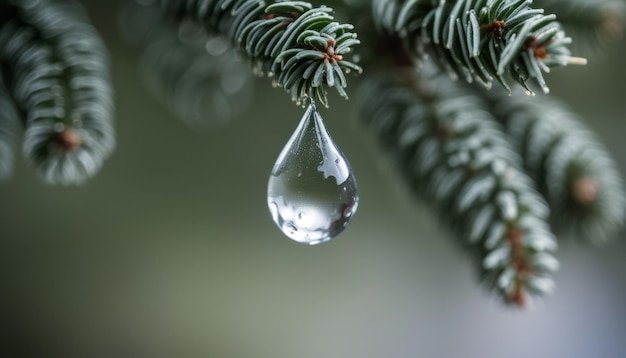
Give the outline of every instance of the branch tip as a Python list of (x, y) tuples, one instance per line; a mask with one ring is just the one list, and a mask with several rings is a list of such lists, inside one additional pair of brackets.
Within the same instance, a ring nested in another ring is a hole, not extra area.
[(586, 58), (580, 57), (575, 57), (571, 56), (573, 57), (568, 57), (567, 62), (570, 65), (586, 65), (588, 61), (587, 60)]
[(517, 281), (515, 284), (515, 287), (512, 292), (508, 297), (509, 303), (517, 306), (521, 308), (526, 307), (528, 299), (524, 289), (521, 282)]

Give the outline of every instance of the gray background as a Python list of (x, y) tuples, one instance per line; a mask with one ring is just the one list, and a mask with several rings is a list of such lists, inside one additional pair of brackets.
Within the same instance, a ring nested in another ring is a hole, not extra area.
[[(92, 0), (85, 4), (111, 52), (116, 101), (117, 151), (96, 177), (80, 188), (53, 187), (42, 184), (24, 161), (19, 160), (13, 180), (0, 184), (0, 319), (3, 347), (14, 357), (247, 357), (251, 358), (498, 357), (626, 357), (626, 243), (622, 239), (603, 250), (563, 239), (558, 256), (563, 266), (556, 276), (557, 292), (526, 311), (507, 309), (476, 285), (470, 262), (441, 228), (428, 208), (411, 200), (378, 156), (372, 142), (355, 120), (351, 103), (332, 97), (331, 109), (321, 111), (327, 127), (350, 161), (358, 179), (361, 202), (351, 226), (338, 238), (317, 247), (302, 246), (284, 237), (272, 222), (266, 207), (266, 181), (275, 159), (303, 113), (281, 90), (272, 90), (268, 80), (256, 81), (257, 94), (252, 107), (227, 126), (207, 131), (192, 130), (172, 114), (146, 87), (139, 70), (138, 53), (123, 43), (115, 27), (117, 4)], [(589, 66), (557, 69), (548, 79), (554, 94), (568, 100), (602, 139), (616, 157), (622, 173), (626, 173), (624, 149), (626, 72), (623, 67), (626, 45), (615, 43), (606, 57), (593, 59)]]

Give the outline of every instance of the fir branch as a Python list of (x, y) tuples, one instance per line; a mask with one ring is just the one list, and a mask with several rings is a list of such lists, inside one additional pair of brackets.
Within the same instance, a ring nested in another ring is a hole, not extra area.
[(559, 22), (576, 40), (575, 45), (583, 45), (575, 47), (587, 52), (591, 56), (597, 55), (599, 51), (607, 47), (609, 43), (615, 42), (622, 39), (624, 34), (624, 21), (626, 21), (626, 3), (622, 0), (535, 0), (538, 5), (544, 8), (548, 11), (557, 14)]
[(26, 1), (6, 4), (6, 10), (13, 14), (0, 24), (0, 64), (9, 88), (24, 117), (25, 134), (23, 149), (26, 156), (37, 168), (39, 174), (47, 183), (78, 184), (95, 174), (112, 151), (114, 146), (112, 119), (112, 97), (108, 74), (107, 52), (101, 40), (84, 15), (76, 5), (60, 5), (45, 1)]
[(161, 98), (168, 99), (176, 113), (193, 125), (219, 124), (227, 122), (234, 116), (247, 108), (252, 96), (252, 78), (244, 63), (232, 60), (236, 56), (226, 42), (216, 44), (223, 41), (220, 37), (214, 37), (209, 40), (219, 49), (210, 54), (202, 47), (184, 45), (174, 38), (157, 40), (147, 48), (143, 55), (143, 61), (153, 88), (158, 92)]
[(160, 23), (158, 5), (130, 3), (125, 6), (121, 15), (121, 31), (128, 43), (138, 47), (143, 51), (142, 62), (150, 86), (160, 98), (167, 102), (177, 116), (196, 127), (205, 127), (209, 125), (223, 124), (246, 109), (251, 101), (253, 89), (252, 76), (245, 63), (237, 60), (237, 56), (224, 38), (207, 34), (200, 24), (190, 21), (185, 21), (175, 26)]
[(384, 151), (393, 159), (400, 175), (417, 196), (433, 204), (439, 209), (442, 222), (448, 225), (458, 234), (465, 249), (472, 254), (486, 286), (500, 297), (508, 304), (522, 306), (527, 302), (528, 294), (545, 294), (554, 286), (550, 274), (558, 268), (558, 262), (551, 254), (558, 246), (547, 225), (548, 208), (539, 195), (532, 187), (531, 180), (518, 170), (519, 158), (505, 139), (499, 125), (484, 109), (488, 106), (470, 92), (452, 84), (450, 80), (439, 75), (420, 83), (423, 87), (419, 89), (395, 82), (387, 76), (371, 79), (360, 88), (359, 110), (362, 122), (369, 128)]
[(530, 8), (531, 0), (469, 0), (465, 1), (411, 0), (375, 0), (374, 11), (378, 26), (381, 30), (401, 37), (408, 51), (419, 59), (429, 56), (439, 65), (444, 67), (453, 77), (459, 76), (469, 82), (476, 80), (490, 89), (494, 77), (510, 93), (510, 86), (505, 75), (518, 82), (532, 94), (528, 81), (533, 80), (546, 94), (549, 90), (542, 73), (549, 72), (551, 67), (573, 64), (585, 64), (586, 60), (571, 56), (567, 47), (571, 42), (555, 21), (555, 15), (544, 15), (543, 10)]
[(11, 177), (14, 161), (16, 142), (18, 135), (19, 114), (8, 90), (5, 86), (2, 73), (0, 73), (0, 181)]
[(604, 244), (619, 230), (623, 228), (626, 211), (626, 201), (622, 180), (611, 157), (593, 133), (582, 124), (582, 119), (571, 111), (562, 103), (549, 97), (527, 98), (523, 96), (504, 97), (498, 95), (494, 111), (499, 119), (505, 124), (506, 131), (523, 158), (525, 168), (535, 180), (552, 208), (552, 220), (556, 228), (573, 236), (585, 239), (597, 244)]
[(308, 97), (316, 97), (321, 103), (328, 107), (327, 87), (334, 87), (340, 95), (347, 98), (346, 90), (347, 82), (345, 74), (352, 71), (360, 73), (362, 68), (345, 58), (359, 42), (352, 25), (335, 22), (332, 13), (332, 9), (324, 6), (315, 9), (310, 3), (299, 1), (225, 0), (163, 0), (162, 7), (165, 15), (178, 21), (190, 18), (202, 24), (211, 32), (216, 32), (228, 38), (232, 45), (251, 61), (256, 74), (274, 77), (274, 84), (290, 92), (293, 100), (300, 104)]

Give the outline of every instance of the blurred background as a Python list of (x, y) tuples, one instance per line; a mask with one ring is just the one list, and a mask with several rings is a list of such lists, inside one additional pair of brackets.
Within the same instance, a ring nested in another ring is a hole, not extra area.
[[(21, 159), (11, 180), (0, 185), (0, 357), (135, 357), (363, 358), (386, 357), (532, 357), (626, 357), (626, 243), (623, 237), (604, 249), (564, 239), (560, 241), (561, 270), (556, 274), (557, 292), (524, 311), (506, 308), (478, 287), (471, 265), (426, 206), (411, 200), (382, 161), (366, 132), (356, 125), (353, 102), (331, 97), (331, 109), (320, 112), (330, 133), (348, 157), (359, 182), (360, 208), (348, 229), (329, 243), (313, 247), (295, 243), (283, 235), (272, 221), (266, 203), (267, 180), (274, 161), (304, 112), (280, 90), (272, 90), (268, 79), (255, 80), (255, 97), (249, 109), (229, 124), (204, 130), (193, 129), (180, 120), (147, 87), (140, 67), (139, 52), (124, 43), (115, 24), (121, 1), (82, 1), (110, 51), (116, 104), (117, 150), (98, 175), (81, 187), (55, 187), (41, 184), (32, 168)], [(585, 66), (557, 69), (548, 78), (553, 94), (568, 101), (613, 153), (622, 173), (626, 173), (626, 153), (624, 149), (626, 101), (625, 40)]]

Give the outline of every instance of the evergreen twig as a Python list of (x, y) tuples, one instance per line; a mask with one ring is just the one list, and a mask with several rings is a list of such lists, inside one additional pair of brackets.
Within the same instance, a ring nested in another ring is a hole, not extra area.
[(160, 98), (167, 102), (178, 117), (197, 127), (225, 123), (237, 114), (246, 109), (251, 100), (253, 91), (252, 76), (245, 63), (236, 59), (236, 55), (224, 37), (207, 34), (201, 25), (188, 20), (174, 26), (160, 23), (159, 9), (157, 4), (144, 4), (130, 3), (125, 6), (121, 15), (121, 31), (128, 42), (142, 50), (142, 65), (151, 88), (158, 94)]
[(95, 174), (112, 151), (114, 146), (112, 119), (112, 97), (108, 74), (107, 52), (98, 35), (77, 5), (61, 5), (46, 1), (7, 2), (4, 11), (12, 13), (0, 25), (0, 64), (9, 88), (24, 117), (25, 130), (23, 148), (26, 157), (35, 164), (40, 175), (47, 183), (78, 184)]
[(326, 87), (334, 87), (340, 95), (347, 98), (346, 88), (348, 84), (344, 73), (353, 72), (361, 73), (361, 67), (346, 58), (352, 51), (352, 47), (360, 43), (351, 24), (341, 24), (334, 21), (331, 8), (323, 6), (318, 8), (313, 7), (310, 3), (302, 1), (223, 0), (163, 0), (162, 5), (164, 15), (179, 22), (186, 19), (191, 19), (204, 25), (209, 32), (218, 33), (229, 39), (232, 45), (251, 61), (256, 74), (265, 74), (274, 78), (274, 84), (290, 92), (293, 100), (302, 105), (308, 96), (317, 98), (321, 104), (328, 106), (327, 91)]
[(16, 107), (7, 88), (5, 87), (2, 73), (0, 73), (0, 181), (11, 177), (14, 162), (16, 142), (18, 135), (19, 115)]
[(529, 294), (545, 294), (554, 287), (550, 274), (558, 268), (558, 262), (551, 254), (558, 246), (547, 225), (548, 207), (533, 188), (530, 179), (519, 170), (520, 158), (505, 139), (499, 125), (484, 109), (487, 105), (480, 98), (456, 85), (447, 78), (437, 75), (421, 81), (419, 88), (393, 81), (389, 76), (368, 79), (360, 89), (359, 113), (362, 120), (397, 167), (399, 174), (417, 196), (425, 199), (439, 209), (443, 221), (456, 232), (467, 251), (472, 253), (485, 284), (508, 304), (525, 306)]
[(528, 98), (524, 96), (497, 96), (494, 100), (494, 111), (498, 119), (504, 123), (508, 135), (523, 158), (525, 168), (537, 183), (540, 190), (550, 205), (555, 228), (570, 235), (588, 240), (596, 244), (604, 244), (623, 226), (626, 213), (626, 201), (622, 181), (613, 161), (603, 145), (597, 140), (596, 136), (585, 127), (581, 118), (575, 114), (559, 101), (549, 97)]
[(544, 9), (548, 12), (558, 14), (558, 20), (573, 38), (575, 38), (574, 48), (579, 48), (590, 56), (596, 55), (610, 43), (623, 39), (624, 33), (624, 22), (626, 19), (626, 3), (622, 0), (535, 0), (536, 4)]
[(382, 31), (400, 36), (411, 53), (419, 59), (430, 56), (438, 66), (442, 66), (454, 77), (459, 76), (469, 82), (476, 80), (490, 89), (493, 77), (510, 93), (510, 86), (505, 74), (519, 83), (532, 93), (528, 81), (533, 80), (545, 93), (549, 91), (542, 72), (549, 72), (551, 67), (587, 63), (584, 59), (571, 56), (567, 46), (571, 41), (560, 28), (553, 15), (544, 15), (543, 10), (530, 8), (531, 0), (469, 0), (465, 1), (411, 0), (375, 0), (374, 17)]

